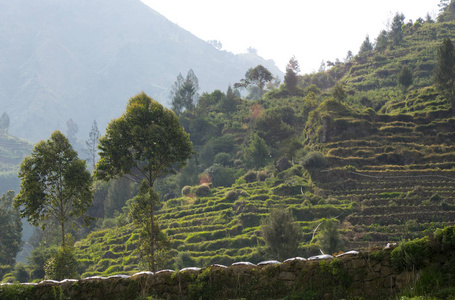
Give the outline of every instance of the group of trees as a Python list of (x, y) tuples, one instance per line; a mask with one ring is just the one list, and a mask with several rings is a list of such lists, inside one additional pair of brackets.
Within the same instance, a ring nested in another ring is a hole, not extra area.
[[(151, 270), (156, 270), (155, 249), (161, 250), (170, 246), (164, 234), (160, 232), (154, 216), (154, 210), (159, 198), (152, 187), (157, 178), (184, 166), (193, 153), (192, 144), (174, 112), (165, 108), (142, 92), (129, 100), (126, 111), (121, 117), (112, 121), (107, 128), (105, 135), (100, 138), (95, 122), (86, 147), (92, 151), (91, 161), (95, 162), (97, 153), (94, 148), (98, 139), (98, 144), (100, 159), (94, 167), (96, 179), (108, 181), (115, 178), (126, 177), (140, 184), (139, 194), (132, 201), (130, 214), (136, 225), (142, 232), (140, 249)], [(15, 197), (11, 192), (1, 198), (0, 207), (1, 221), (6, 223), (11, 230), (5, 231), (10, 239), (9, 250), (19, 249), (20, 241), (17, 237), (21, 225), (19, 216), (26, 218), (31, 225), (40, 226), (44, 231), (50, 223), (59, 223), (61, 234), (61, 246), (45, 264), (46, 276), (56, 279), (74, 275), (75, 267), (73, 240), (71, 236), (67, 236), (65, 228), (70, 221), (81, 220), (87, 225), (92, 219), (85, 213), (92, 204), (93, 194), (93, 180), (84, 160), (80, 159), (68, 139), (60, 131), (55, 131), (48, 140), (37, 143), (30, 156), (26, 157), (20, 167), (19, 176), (21, 180), (20, 193)], [(0, 244), (0, 257), (6, 258), (15, 256), (1, 255), (5, 251)], [(158, 250), (158, 256), (163, 257)]]

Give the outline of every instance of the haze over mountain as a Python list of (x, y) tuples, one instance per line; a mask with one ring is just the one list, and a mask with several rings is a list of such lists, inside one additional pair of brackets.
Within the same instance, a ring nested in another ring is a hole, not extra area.
[(36, 1), (18, 0), (12, 1), (0, 0), (0, 107), (9, 114), (11, 121), (9, 133), (33, 141), (49, 138), (51, 132), (58, 129), (66, 133), (66, 121), (71, 118), (79, 125), (79, 136), (85, 139), (94, 119), (102, 132), (108, 122), (122, 113), (129, 98), (142, 90), (163, 104), (168, 104), (169, 89), (179, 73), (185, 74), (192, 68), (199, 80), (200, 92), (218, 89), (225, 91), (229, 84), (233, 84), (243, 78), (246, 70), (259, 64), (266, 66), (274, 75), (283, 76), (272, 60), (267, 61), (253, 53), (235, 55), (225, 51), (221, 51), (171, 22), (138, 0), (44, 0)]

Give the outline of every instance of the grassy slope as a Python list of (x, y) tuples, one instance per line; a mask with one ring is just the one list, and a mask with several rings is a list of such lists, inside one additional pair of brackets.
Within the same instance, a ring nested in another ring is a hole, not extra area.
[[(280, 175), (276, 170), (269, 171), (269, 178), (264, 182), (244, 183), (225, 188), (213, 188), (209, 197), (181, 198), (168, 201), (158, 213), (158, 220), (172, 240), (174, 253), (188, 253), (194, 265), (203, 266), (213, 263), (229, 264), (235, 261), (246, 260), (254, 262), (267, 258), (261, 251), (262, 239), (259, 233), (260, 218), (266, 215), (272, 206), (285, 206), (291, 208), (306, 234), (301, 246), (302, 256), (315, 254), (318, 248), (310, 244), (313, 230), (322, 218), (339, 216), (342, 235), (346, 240), (347, 248), (361, 248), (422, 236), (436, 228), (454, 224), (455, 211), (454, 200), (455, 190), (453, 132), (455, 121), (446, 103), (431, 85), (431, 76), (435, 60), (435, 51), (443, 37), (455, 35), (455, 23), (425, 24), (406, 35), (402, 46), (356, 58), (349, 63), (337, 65), (325, 73), (340, 80), (348, 92), (347, 103), (354, 109), (329, 101), (313, 112), (300, 139), (313, 149), (318, 149), (326, 154), (328, 165), (325, 170), (311, 170), (311, 180), (296, 166)], [(84, 276), (134, 272), (140, 268), (135, 252), (137, 239), (130, 224), (119, 228), (94, 232), (87, 238), (77, 243), (78, 255), (82, 262), (80, 271)], [(414, 84), (405, 96), (396, 86), (398, 73), (404, 63), (410, 66), (414, 75)], [(367, 98), (370, 107), (381, 107), (378, 112), (360, 109), (361, 98)], [(246, 191), (236, 200), (230, 200), (224, 196), (230, 190)], [(299, 98), (291, 100), (297, 103), (305, 99)]]

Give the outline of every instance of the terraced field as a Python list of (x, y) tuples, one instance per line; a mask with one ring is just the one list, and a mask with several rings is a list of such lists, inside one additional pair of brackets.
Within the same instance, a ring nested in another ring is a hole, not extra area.
[[(419, 101), (397, 102), (396, 107), (408, 106), (409, 114), (393, 115), (372, 115), (368, 120), (369, 127), (356, 139), (343, 140), (343, 130), (352, 131), (358, 120), (366, 120), (364, 115), (341, 116), (332, 120), (334, 128), (327, 128), (327, 132), (336, 133), (326, 138), (330, 141), (318, 146), (325, 152), (329, 168), (313, 174), (314, 179), (327, 196), (343, 201), (354, 201), (360, 205), (360, 209), (347, 217), (344, 221), (343, 226), (347, 232), (345, 236), (351, 249), (361, 248), (423, 236), (437, 228), (455, 224), (455, 170), (454, 140), (455, 119), (445, 105), (422, 108)], [(336, 128), (341, 123), (345, 125), (343, 129)]]
[[(169, 200), (156, 214), (162, 229), (167, 233), (172, 242), (173, 253), (175, 257), (184, 254), (181, 267), (194, 266), (207, 266), (215, 263), (229, 265), (237, 261), (250, 261), (255, 263), (268, 259), (261, 249), (264, 244), (260, 231), (260, 220), (274, 207), (290, 207), (304, 232), (304, 240), (301, 244), (301, 256), (310, 256), (319, 254), (319, 248), (311, 243), (313, 232), (322, 219), (342, 215), (347, 216), (358, 208), (350, 200), (336, 201), (328, 205), (324, 200), (301, 193), (309, 187), (304, 183), (297, 185), (289, 184), (290, 180), (274, 178), (269, 178), (262, 182), (240, 183), (228, 188), (213, 188), (209, 196), (189, 198), (185, 197)], [(84, 276), (133, 273), (142, 268), (137, 257), (136, 249), (139, 235), (129, 225), (117, 229), (94, 232), (87, 238), (77, 243), (77, 254), (81, 262), (79, 272)], [(288, 195), (280, 195), (286, 188), (295, 193)], [(302, 169), (299, 165), (291, 169)], [(171, 261), (168, 267), (174, 268)]]

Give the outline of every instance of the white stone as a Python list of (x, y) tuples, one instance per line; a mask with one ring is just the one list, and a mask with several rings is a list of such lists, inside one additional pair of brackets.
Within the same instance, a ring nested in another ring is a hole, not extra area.
[(194, 267), (186, 267), (188, 268), (181, 269), (180, 272), (191, 271), (200, 271), (201, 269), (202, 268)]
[(331, 255), (323, 254), (324, 255), (320, 255), (309, 257), (308, 260), (320, 260), (334, 258)]
[(336, 256), (337, 257), (341, 257), (347, 255), (357, 255), (360, 253), (357, 251), (347, 251), (349, 252), (345, 252)]
[(153, 275), (154, 273), (150, 271), (143, 271), (136, 273), (133, 275), (132, 276), (147, 275)]
[(280, 262), (276, 260), (270, 260), (268, 261), (264, 261), (260, 262), (257, 264), (258, 266), (261, 265), (268, 265), (272, 264), (272, 265), (276, 264), (280, 264)]
[(308, 260), (306, 258), (298, 257), (293, 257), (295, 258), (290, 258), (285, 260), (284, 262), (292, 261), (296, 260), (300, 261), (304, 261)]
[(107, 279), (116, 278), (123, 278), (125, 279), (131, 277), (127, 275), (113, 275), (108, 277), (107, 278)]
[(250, 262), (236, 262), (232, 264), (232, 266), (241, 265), (256, 266), (256, 265)]
[(397, 247), (398, 244), (395, 242), (393, 243), (387, 243), (387, 246), (386, 244), (385, 249), (388, 249)]
[(72, 282), (76, 282), (79, 280), (75, 279), (65, 279), (61, 281), (59, 282), (61, 283)]
[(41, 284), (45, 284), (50, 283), (55, 284), (59, 283), (59, 281), (53, 280), (44, 280), (38, 283)]
[(92, 277), (87, 277), (82, 280), (90, 280), (97, 279), (102, 280), (106, 279), (105, 277), (97, 276), (90, 276)]
[(165, 269), (163, 270), (157, 271), (156, 274), (170, 272), (174, 273), (176, 271), (169, 269)]
[(219, 264), (213, 264), (210, 266), (214, 267), (225, 268), (227, 268), (227, 266)]

